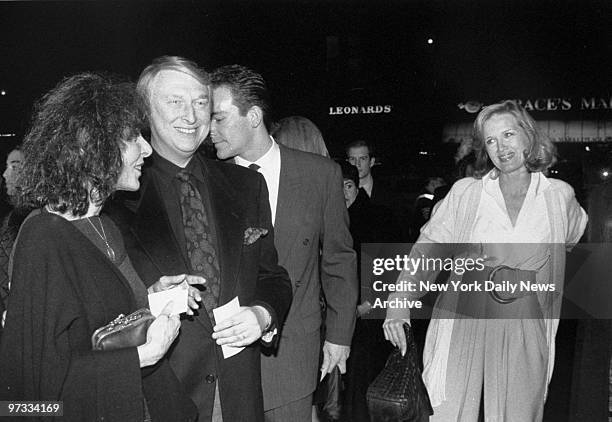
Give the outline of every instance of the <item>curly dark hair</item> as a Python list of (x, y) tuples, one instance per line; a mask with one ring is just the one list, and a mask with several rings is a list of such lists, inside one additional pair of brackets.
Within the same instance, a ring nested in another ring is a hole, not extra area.
[(146, 125), (146, 116), (142, 98), (136, 92), (135, 85), (115, 75), (87, 72), (68, 77), (41, 98), (35, 106), (31, 126), (23, 142), (24, 162), (18, 183), (19, 189), (18, 203), (22, 206), (40, 207), (47, 205), (56, 211), (63, 213), (70, 211), (75, 217), (87, 214), (90, 202), (100, 206), (114, 190), (122, 167), (121, 152), (125, 142), (135, 139)]

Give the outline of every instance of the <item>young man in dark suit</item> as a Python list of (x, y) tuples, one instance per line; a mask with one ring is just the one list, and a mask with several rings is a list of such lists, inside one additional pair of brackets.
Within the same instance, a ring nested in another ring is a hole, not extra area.
[[(196, 152), (208, 134), (210, 125), (210, 92), (208, 75), (194, 63), (183, 58), (163, 56), (157, 59), (143, 71), (138, 82), (138, 89), (147, 102), (151, 127), (151, 143), (154, 151), (142, 169), (140, 196), (126, 241), (130, 257), (139, 275), (146, 282), (158, 279), (160, 275), (187, 273), (200, 275), (206, 278), (206, 290), (202, 292), (202, 305), (196, 317), (183, 320), (180, 334), (169, 354), (170, 364), (199, 410), (199, 421), (263, 421), (263, 414), (258, 340), (282, 324), (291, 301), (291, 285), (286, 271), (278, 265), (264, 179), (248, 170), (229, 164), (208, 160)], [(228, 319), (215, 322), (212, 309), (225, 304), (237, 296), (240, 301), (240, 311)], [(224, 358), (220, 345), (246, 347), (232, 357)]]
[(322, 287), (327, 302), (326, 335), (323, 351), (322, 374), (330, 373), (336, 365), (344, 373), (354, 326), (358, 288), (356, 276), (356, 259), (348, 226), (348, 217), (342, 196), (342, 178), (339, 166), (327, 158), (277, 145), (268, 133), (266, 120), (269, 114), (268, 92), (264, 79), (257, 73), (242, 66), (233, 65), (219, 68), (212, 74), (213, 94), (213, 110), (211, 126), (211, 135), (219, 159), (235, 158), (236, 165), (253, 168), (253, 177), (258, 172), (264, 175), (268, 186), (270, 206), (280, 264), (289, 272), (294, 294), (294, 299), (275, 354), (262, 356), (262, 370), (265, 416), (266, 422), (311, 422), (312, 394), (317, 383), (320, 346), (320, 327), (322, 322), (319, 294)]

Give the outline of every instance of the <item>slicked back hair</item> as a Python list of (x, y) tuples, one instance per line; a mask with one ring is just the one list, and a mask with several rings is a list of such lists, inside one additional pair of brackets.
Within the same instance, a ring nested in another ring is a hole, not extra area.
[(211, 78), (213, 88), (224, 86), (228, 88), (232, 96), (233, 103), (239, 110), (242, 116), (246, 115), (251, 107), (256, 106), (262, 110), (264, 125), (270, 130), (271, 116), (270, 95), (265, 81), (262, 75), (244, 66), (235, 64), (221, 67), (217, 69), (212, 73)]

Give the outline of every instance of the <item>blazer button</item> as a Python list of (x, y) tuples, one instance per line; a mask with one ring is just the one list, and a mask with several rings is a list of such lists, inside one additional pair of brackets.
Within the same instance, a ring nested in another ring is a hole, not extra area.
[(307, 238), (303, 240), (303, 245), (306, 246), (309, 244), (309, 239)]
[(214, 383), (216, 378), (214, 374), (208, 374), (205, 378), (206, 383), (212, 384), (213, 383)]

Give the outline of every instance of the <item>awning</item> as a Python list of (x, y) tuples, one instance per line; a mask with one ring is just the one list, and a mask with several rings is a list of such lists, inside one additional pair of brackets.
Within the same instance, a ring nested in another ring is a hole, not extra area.
[[(612, 120), (578, 120), (570, 121), (550, 120), (537, 122), (541, 130), (551, 138), (553, 142), (567, 142), (578, 143), (601, 142), (612, 142)], [(472, 137), (473, 122), (467, 123), (458, 123), (445, 125), (443, 130), (442, 141), (446, 143), (453, 142), (459, 143), (464, 139), (468, 139)]]

